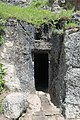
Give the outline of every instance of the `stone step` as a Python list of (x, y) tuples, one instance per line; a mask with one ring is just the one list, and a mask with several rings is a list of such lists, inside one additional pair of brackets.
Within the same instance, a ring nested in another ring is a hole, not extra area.
[(52, 105), (50, 102), (49, 94), (44, 94), (41, 92), (39, 92), (39, 97), (41, 101), (42, 111), (43, 109), (44, 114), (48, 116), (59, 115), (60, 114), (60, 110), (57, 108), (53, 106)]
[(35, 95), (31, 95), (28, 97), (29, 101), (31, 104), (32, 105), (33, 103), (33, 107), (31, 105), (31, 108), (35, 108), (34, 107), (34, 106), (38, 107), (37, 104), (41, 104), (39, 106), (41, 105), (42, 106), (38, 109), (33, 109), (33, 112), (32, 109), (30, 109), (22, 120), (65, 120), (63, 116), (61, 115), (60, 111), (57, 107), (52, 104), (54, 103), (51, 103), (50, 99), (50, 95), (47, 93), (45, 93), (41, 91), (37, 91), (36, 93), (36, 97)]
[(34, 116), (33, 115), (32, 120), (46, 120), (48, 119), (44, 116)]

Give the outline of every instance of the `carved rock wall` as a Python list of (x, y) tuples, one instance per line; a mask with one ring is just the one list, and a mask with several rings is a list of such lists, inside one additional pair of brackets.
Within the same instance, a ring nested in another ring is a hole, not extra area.
[(35, 28), (30, 24), (17, 20), (13, 19), (9, 19), (6, 25), (6, 29), (4, 39), (5, 37), (5, 42), (0, 48), (0, 61), (5, 65), (7, 73), (5, 77), (6, 84), (9, 89), (28, 93), (35, 93), (34, 67), (34, 63), (33, 56), (34, 52), (48, 52), (49, 58), (49, 88), (48, 88), (51, 98), (52, 102), (58, 107), (61, 107), (63, 113), (66, 118), (70, 118), (74, 119), (79, 118), (80, 120), (80, 83), (80, 36), (80, 32), (77, 28), (73, 30), (74, 29), (65, 31), (65, 36), (61, 35), (54, 34), (53, 35), (51, 26), (44, 25), (40, 28), (39, 29)]
[(66, 92), (64, 103), (64, 107), (65, 113), (66, 118), (78, 119), (79, 118), (80, 120), (80, 101), (79, 103), (80, 99), (79, 100), (80, 96), (80, 31), (76, 32), (70, 33), (70, 31), (66, 31), (66, 34), (64, 40), (64, 46), (65, 60), (64, 58), (66, 69), (66, 73), (64, 77)]

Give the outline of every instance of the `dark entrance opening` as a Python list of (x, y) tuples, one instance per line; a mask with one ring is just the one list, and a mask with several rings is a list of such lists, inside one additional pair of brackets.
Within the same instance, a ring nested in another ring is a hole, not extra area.
[(34, 53), (34, 72), (35, 82), (35, 86), (36, 90), (39, 90), (44, 91), (48, 89), (48, 53)]

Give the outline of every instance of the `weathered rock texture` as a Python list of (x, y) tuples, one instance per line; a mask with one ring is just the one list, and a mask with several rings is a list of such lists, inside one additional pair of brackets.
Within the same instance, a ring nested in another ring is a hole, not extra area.
[(9, 3), (14, 5), (18, 5), (25, 6), (30, 4), (33, 0), (0, 0), (0, 1)]
[[(63, 40), (62, 40), (61, 44), (58, 45), (58, 41), (56, 42), (54, 42), (54, 46), (53, 46), (55, 50), (56, 54), (53, 55), (53, 62), (52, 68), (53, 66), (52, 73), (53, 77), (50, 78), (53, 78), (52, 83), (50, 88), (51, 96), (53, 103), (58, 106), (61, 106), (63, 110), (63, 114), (64, 114), (66, 118), (78, 119), (79, 118), (80, 120), (80, 109), (79, 111), (80, 105), (80, 98), (79, 100), (80, 94), (79, 90), (80, 88), (80, 84), (79, 86), (80, 78), (80, 31), (76, 32), (74, 31), (76, 30), (67, 30)], [(57, 52), (59, 55), (59, 59), (57, 59)], [(61, 46), (61, 50), (59, 50), (58, 46)], [(57, 47), (54, 47), (55, 46)]]
[(12, 119), (16, 119), (19, 118), (22, 113), (26, 111), (28, 107), (28, 103), (26, 97), (23, 93), (12, 93), (8, 95), (7, 96), (4, 100), (3, 102), (4, 108), (4, 112), (5, 116)]
[[(60, 7), (72, 9), (71, 8), (74, 8), (78, 10), (80, 10), (80, 0), (49, 0), (50, 3), (51, 3), (53, 10), (55, 9), (53, 7), (56, 7), (59, 8), (59, 5)], [(52, 4), (54, 4), (52, 5)], [(55, 4), (56, 3), (56, 4)], [(54, 5), (54, 6), (53, 5)]]
[[(5, 38), (5, 44), (1, 47), (0, 48), (0, 53), (1, 51), (0, 58), (0, 62), (1, 60), (4, 64), (6, 68), (7, 74), (5, 77), (6, 84), (9, 89), (12, 90), (22, 91), (33, 92), (35, 91), (34, 78), (34, 71), (33, 56), (33, 52), (36, 52), (36, 50), (41, 51), (50, 51), (51, 49), (51, 43), (48, 42), (50, 39), (52, 33), (51, 28), (48, 28), (48, 26), (43, 26), (47, 29), (42, 28), (41, 27), (42, 31), (33, 27), (33, 26), (24, 22), (18, 21), (13, 19), (9, 19), (6, 25)], [(37, 36), (37, 34), (40, 34), (40, 36)], [(11, 69), (11, 70), (9, 69), (10, 67)]]
[(75, 13), (74, 13), (72, 17), (74, 18), (72, 19), (78, 22), (80, 22), (80, 11)]
[[(17, 20), (13, 19), (9, 19), (7, 22), (6, 27), (5, 36), (5, 43), (0, 48), (0, 61), (5, 65), (7, 73), (5, 77), (6, 84), (9, 89), (11, 90), (15, 90), (24, 92), (28, 94), (31, 93), (35, 93), (35, 87), (34, 68), (34, 53), (36, 52), (40, 53), (41, 52), (45, 53), (44, 52), (48, 53), (49, 60), (49, 73), (48, 90), (50, 94), (52, 102), (58, 107), (62, 107), (62, 112), (65, 116), (67, 118), (72, 118), (76, 119), (79, 118), (80, 120), (80, 91), (79, 93), (80, 85), (79, 83), (80, 79), (80, 32), (77, 28), (68, 30), (65, 32), (65, 36), (63, 35), (58, 35), (53, 33), (52, 30), (51, 25), (44, 25), (40, 27), (42, 28), (36, 28), (30, 24)], [(35, 108), (37, 111), (36, 107), (33, 106), (33, 110)]]
[[(21, 25), (20, 20), (19, 22), (15, 20), (11, 19), (8, 20), (10, 21), (8, 21), (6, 26), (7, 28), (5, 32), (6, 32), (5, 35), (5, 44), (1, 47), (0, 48), (0, 61), (2, 61), (5, 65), (7, 73), (5, 79), (6, 77), (5, 81), (6, 79), (6, 84), (9, 88), (11, 90), (24, 91), (28, 91), (26, 92), (30, 91), (34, 92), (34, 79), (33, 75), (34, 76), (32, 61), (30, 46), (30, 44), (34, 42), (33, 38), (35, 37), (33, 36), (34, 28), (32, 26), (25, 23), (24, 22), (22, 27), (22, 23)], [(25, 25), (25, 29), (24, 27)]]
[(66, 31), (66, 34), (64, 40), (64, 44), (65, 60), (64, 58), (65, 62), (65, 65), (64, 65), (66, 68), (66, 73), (64, 78), (66, 86), (65, 85), (66, 89), (66, 94), (64, 102), (65, 112), (66, 117), (69, 118), (80, 118), (80, 99), (79, 101), (80, 95), (80, 31), (78, 32), (74, 32), (70, 34), (70, 31)]

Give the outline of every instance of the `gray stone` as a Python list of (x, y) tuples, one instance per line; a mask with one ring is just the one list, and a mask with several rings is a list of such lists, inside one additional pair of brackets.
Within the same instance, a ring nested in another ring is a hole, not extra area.
[(58, 2), (63, 3), (61, 4), (65, 3), (65, 0), (58, 0)]
[(45, 116), (33, 116), (32, 120), (47, 120)]
[(66, 0), (58, 0), (58, 3), (60, 6), (61, 7), (64, 9), (66, 6)]
[(65, 98), (63, 103), (64, 105), (64, 110), (66, 118), (70, 118), (74, 119), (72, 118), (76, 119), (80, 118), (80, 98), (79, 100), (80, 96), (80, 91), (79, 93), (80, 89), (80, 53), (79, 55), (80, 51), (79, 53), (80, 49), (80, 31), (76, 32), (70, 33), (70, 31), (66, 31), (66, 35), (64, 39), (64, 46), (65, 58), (65, 62), (64, 66), (66, 66), (66, 72), (64, 77), (65, 87)]
[(66, 118), (80, 118), (80, 109), (79, 111), (80, 107), (80, 98), (79, 100), (80, 96), (80, 68), (72, 68), (70, 69), (69, 69), (67, 73), (65, 78), (66, 82), (66, 93), (65, 104), (66, 102), (65, 107), (65, 112)]
[(67, 9), (75, 8), (76, 10), (80, 10), (80, 0), (49, 0), (49, 1), (52, 7), (52, 4), (57, 3), (58, 3), (59, 6), (64, 9), (69, 8)]
[(60, 12), (60, 10), (62, 10), (64, 4), (65, 7), (65, 0), (49, 0), (49, 2), (51, 5), (53, 11), (56, 12)]
[(54, 104), (57, 106), (62, 108), (62, 112), (66, 118), (79, 119), (80, 119), (80, 91), (79, 93), (80, 89), (80, 56), (80, 31), (78, 29), (75, 29), (71, 30), (67, 30), (65, 33), (64, 39), (61, 40), (61, 36), (60, 39), (56, 35), (55, 39), (53, 36), (53, 40), (55, 40), (52, 49), (53, 49), (51, 53), (50, 64), (50, 80), (52, 81), (50, 85), (50, 92), (51, 98)]
[(78, 21), (80, 22), (80, 12), (76, 12), (76, 13), (72, 15), (73, 19), (73, 20)]
[[(6, 74), (4, 78), (5, 80), (5, 84), (7, 88), (11, 91), (21, 91), (20, 82), (16, 75), (15, 66), (11, 64), (3, 63), (6, 70)], [(3, 54), (4, 54), (4, 53), (3, 52)]]
[(0, 1), (9, 3), (15, 5), (20, 5), (24, 7), (25, 6), (31, 4), (31, 2), (34, 0), (0, 0)]
[(28, 103), (26, 97), (23, 93), (20, 93), (16, 92), (18, 93), (14, 92), (16, 93), (12, 93), (8, 95), (7, 95), (3, 102), (4, 109), (4, 113), (7, 118), (12, 118), (17, 119), (22, 113), (26, 111), (28, 107)]
[(57, 12), (55, 13), (60, 12), (60, 10), (62, 10), (60, 6), (59, 5), (54, 3), (52, 6), (52, 11)]
[(72, 35), (71, 33), (70, 35), (69, 31), (66, 31), (66, 35), (64, 39), (64, 44), (66, 56), (65, 57), (66, 64), (70, 66), (71, 64), (71, 66), (76, 68), (79, 67), (80, 67), (80, 31), (76, 32), (73, 31)]
[(52, 9), (51, 10), (57, 13), (58, 11), (59, 13), (61, 9), (62, 10), (60, 6), (59, 5), (58, 0), (57, 0), (53, 2), (51, 6), (52, 6)]
[(32, 62), (32, 57), (31, 52), (29, 46), (30, 48), (33, 44), (34, 40), (33, 32), (34, 34), (34, 29), (31, 25), (24, 22), (21, 22), (14, 19), (9, 19), (7, 23), (7, 28), (5, 32), (5, 42), (3, 46), (1, 47), (0, 48), (0, 60), (4, 65), (6, 69), (6, 77), (5, 75), (6, 86), (11, 90), (24, 91), (29, 92), (33, 92), (35, 91), (34, 82), (34, 66)]
[(30, 111), (29, 109), (30, 113), (34, 113), (40, 111), (41, 107), (41, 101), (39, 97), (35, 94), (29, 94), (27, 97), (27, 102), (28, 100)]

